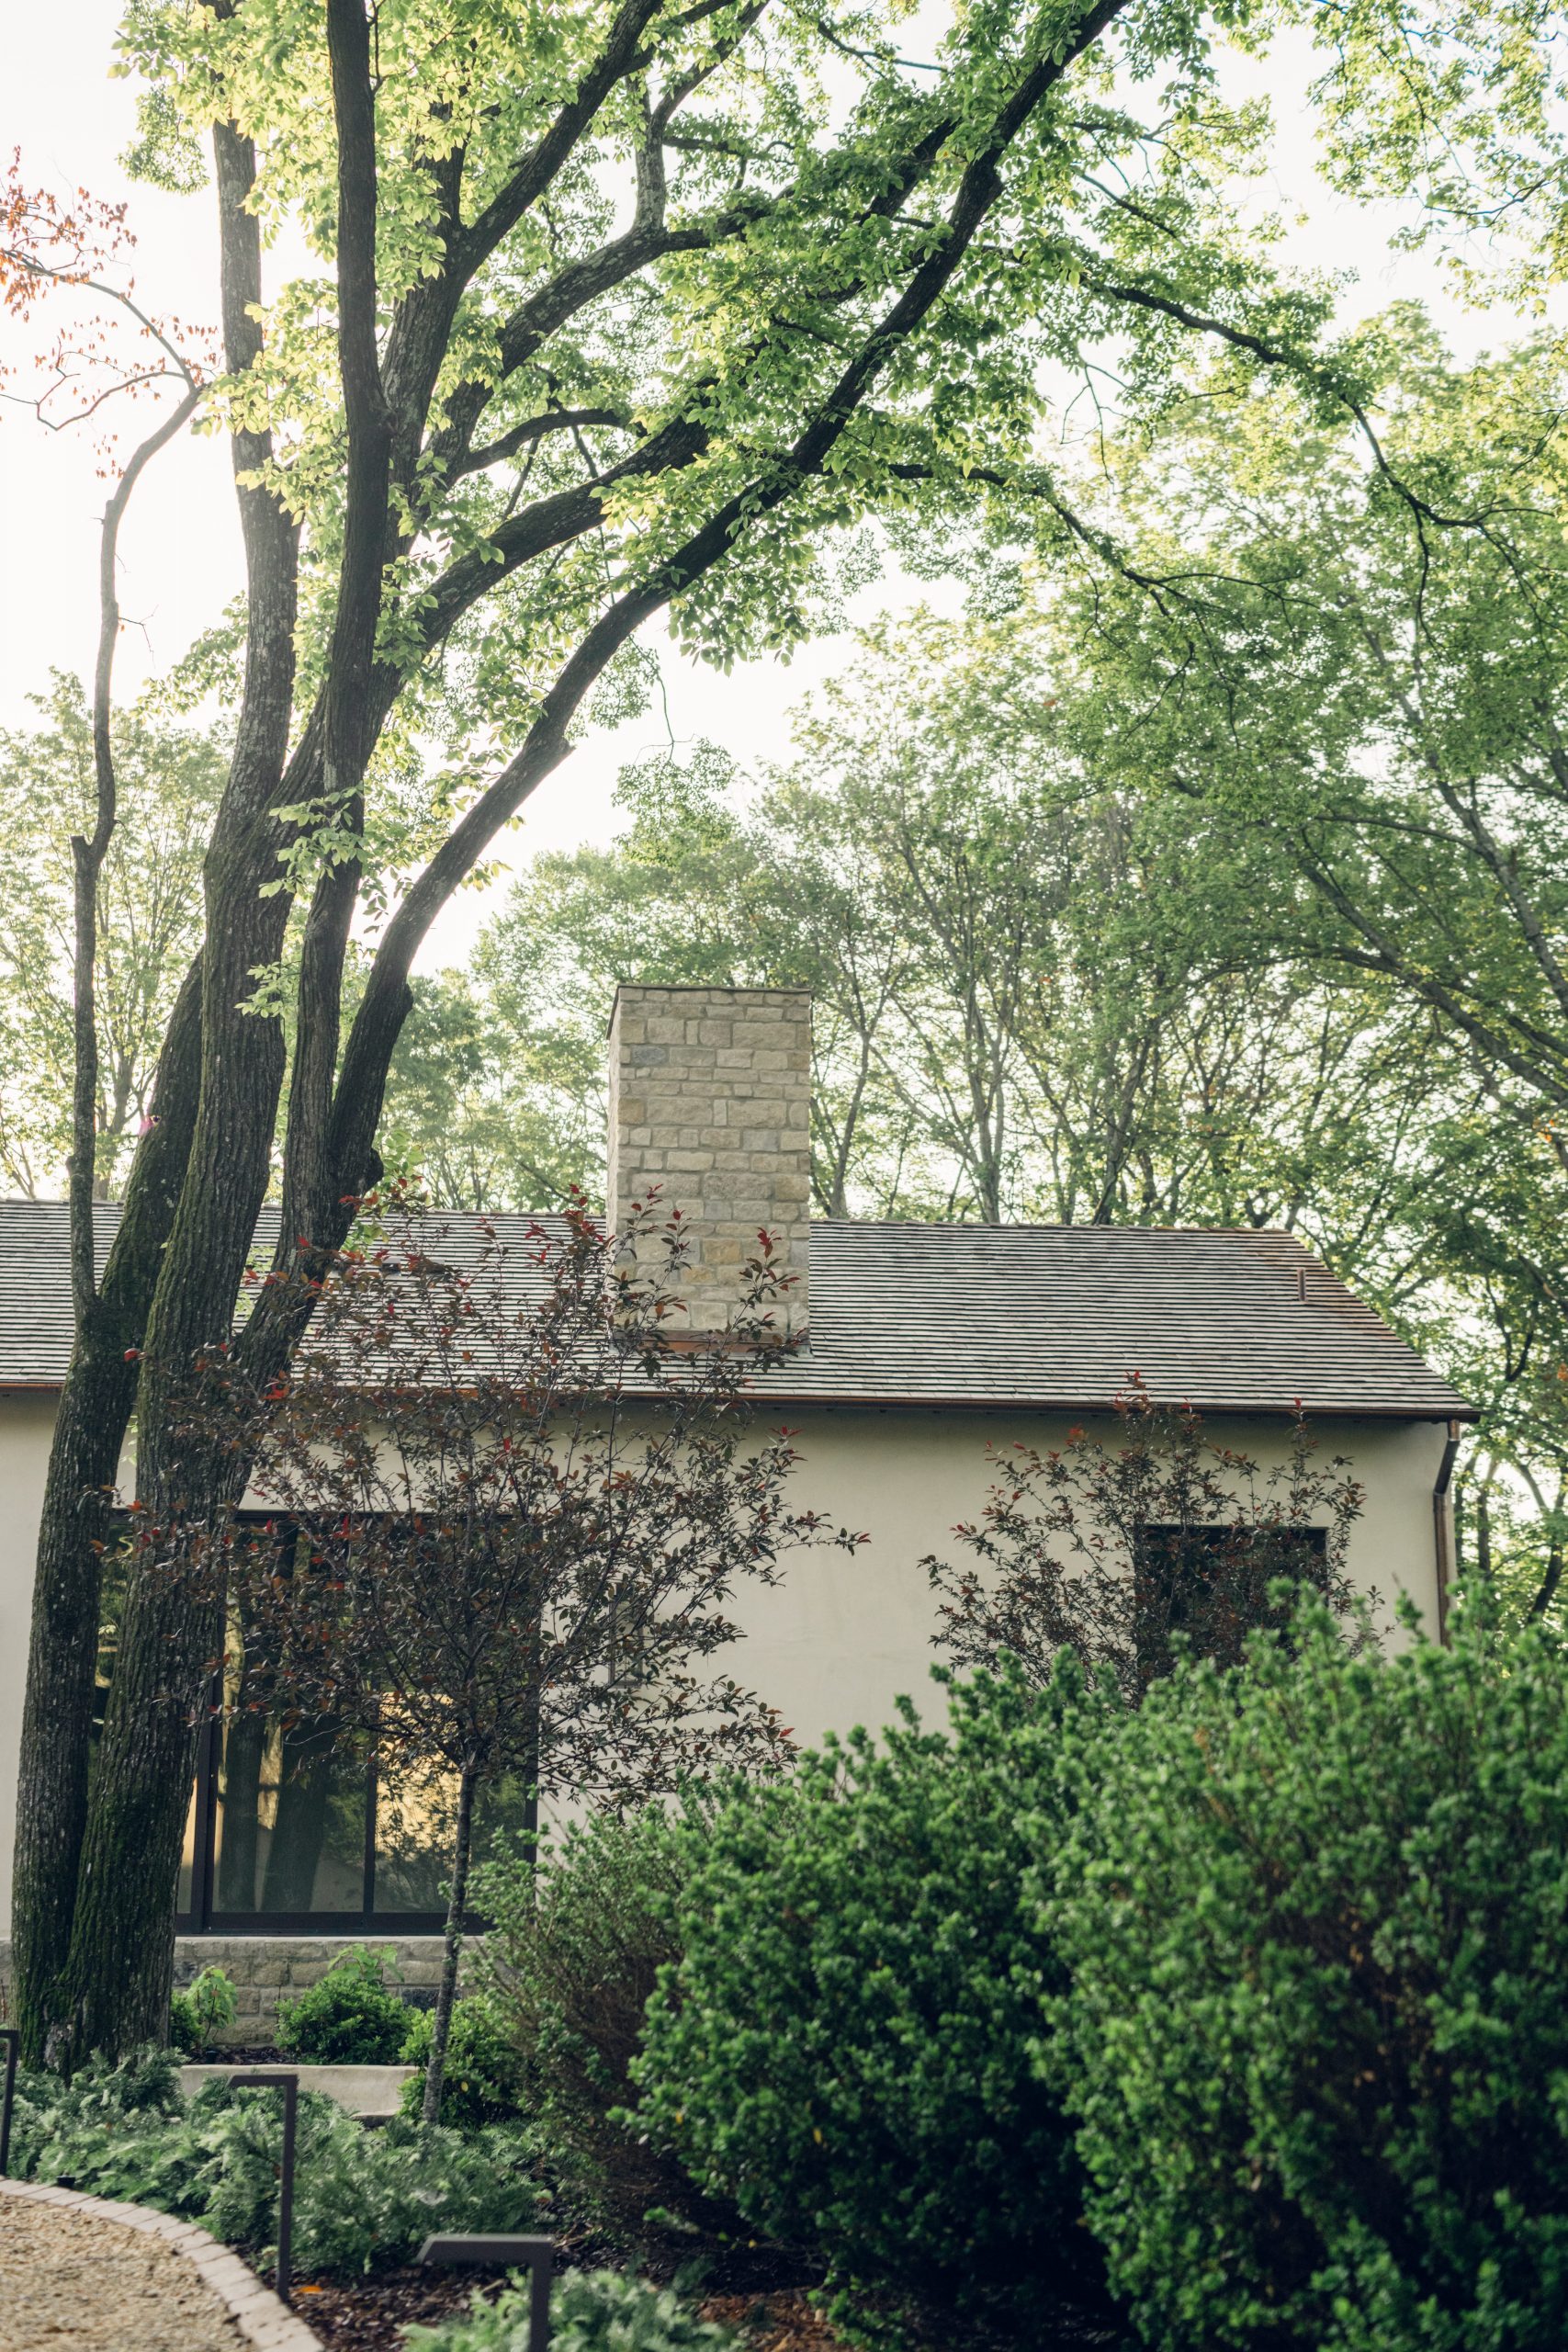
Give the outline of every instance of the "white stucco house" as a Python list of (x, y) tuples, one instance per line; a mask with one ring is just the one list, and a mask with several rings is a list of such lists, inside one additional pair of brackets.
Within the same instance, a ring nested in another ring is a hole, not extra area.
[[(887, 1719), (897, 1694), (927, 1690), (936, 1609), (919, 1562), (979, 1511), (988, 1483), (987, 1443), (1059, 1443), (1074, 1422), (1113, 1426), (1112, 1404), (1135, 1373), (1156, 1399), (1190, 1402), (1220, 1439), (1265, 1464), (1282, 1458), (1298, 1399), (1329, 1454), (1348, 1455), (1368, 1499), (1352, 1533), (1350, 1568), (1359, 1586), (1412, 1598), (1429, 1628), (1441, 1632), (1450, 1550), (1448, 1482), (1466, 1402), (1290, 1235), (1279, 1231), (924, 1225), (809, 1218), (810, 999), (794, 991), (624, 988), (610, 1027), (609, 1215), (615, 1219), (653, 1183), (689, 1216), (697, 1240), (689, 1294), (693, 1329), (721, 1326), (759, 1226), (773, 1231), (795, 1283), (792, 1314), (806, 1340), (763, 1385), (798, 1438), (803, 1497), (835, 1521), (870, 1532), (863, 1549), (797, 1554), (781, 1586), (749, 1597), (739, 1676), (780, 1709), (799, 1737)], [(215, 1731), (193, 1797), (189, 1849), (180, 1898), (186, 1958), (215, 1956), (275, 1983), (312, 1973), (333, 1937), (389, 1936), (417, 1978), (432, 1917), (402, 1874), (378, 1861), (375, 1792), (334, 1791), (328, 1828), (285, 1867), (278, 1764), (261, 1799), (276, 1864), (225, 1883), (223, 1814), (231, 1794)], [(0, 1919), (7, 1917), (16, 1782), (35, 1542), (51, 1424), (71, 1338), (64, 1205), (0, 1203)]]

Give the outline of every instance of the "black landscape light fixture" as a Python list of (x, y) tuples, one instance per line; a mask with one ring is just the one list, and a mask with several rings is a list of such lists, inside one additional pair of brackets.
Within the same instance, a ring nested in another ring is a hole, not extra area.
[(230, 2088), (280, 2088), (284, 2094), (284, 2128), (279, 2194), (276, 2278), (276, 2292), (285, 2306), (291, 2302), (291, 2244), (299, 2078), (296, 2072), (239, 2072), (229, 2076)]
[(3, 2086), (0, 2089), (0, 2178), (7, 2174), (15, 2083), (20, 2039), (19, 2030), (14, 2028), (0, 2028), (0, 2041), (6, 2044), (6, 2057)]
[(530, 2274), (528, 2352), (547, 2352), (550, 2326), (550, 2302), (554, 2250), (552, 2239), (522, 2235), (472, 2233), (432, 2236), (423, 2245), (417, 2260), (423, 2265), (526, 2267)]

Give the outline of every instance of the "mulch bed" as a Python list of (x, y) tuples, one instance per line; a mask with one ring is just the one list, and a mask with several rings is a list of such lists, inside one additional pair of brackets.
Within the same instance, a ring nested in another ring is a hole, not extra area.
[(750, 2352), (841, 2352), (841, 2341), (808, 2301), (805, 2290), (796, 2287), (765, 2295), (720, 2295), (710, 2298), (700, 2306), (701, 2314), (744, 2334)]
[(295, 2285), (294, 2308), (331, 2352), (401, 2352), (403, 2329), (416, 2323), (433, 2324), (467, 2309), (474, 2289), (494, 2290), (507, 2275), (501, 2270), (402, 2266), (346, 2284), (330, 2280)]
[[(468, 2310), (474, 2290), (492, 2294), (505, 2279), (506, 2271), (476, 2267), (429, 2268), (406, 2264), (349, 2282), (329, 2278), (295, 2283), (294, 2308), (330, 2352), (402, 2352), (404, 2329), (414, 2324), (433, 2324)], [(806, 2289), (819, 2274), (816, 2267), (776, 2248), (736, 2246), (709, 2250), (708, 2280), (713, 2290), (699, 2305), (701, 2315), (731, 2328), (743, 2337), (748, 2352), (843, 2352), (841, 2341), (808, 2302)], [(559, 2256), (573, 2267), (626, 2266), (665, 2283), (691, 2250), (687, 2245), (645, 2246), (637, 2259), (579, 2226), (562, 2235)], [(205, 2064), (296, 2065), (299, 2060), (270, 2046), (243, 2046), (200, 2053)]]

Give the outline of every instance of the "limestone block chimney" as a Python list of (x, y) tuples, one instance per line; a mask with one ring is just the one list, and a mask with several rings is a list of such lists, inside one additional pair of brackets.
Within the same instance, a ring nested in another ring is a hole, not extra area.
[(811, 998), (804, 990), (624, 985), (618, 989), (610, 1022), (607, 1212), (612, 1229), (624, 1227), (631, 1204), (657, 1184), (662, 1207), (680, 1210), (693, 1238), (684, 1290), (690, 1330), (713, 1332), (728, 1327), (742, 1294), (742, 1264), (756, 1254), (759, 1229), (773, 1235), (782, 1269), (796, 1278), (775, 1314), (780, 1326), (798, 1334), (807, 1323), (811, 1035)]

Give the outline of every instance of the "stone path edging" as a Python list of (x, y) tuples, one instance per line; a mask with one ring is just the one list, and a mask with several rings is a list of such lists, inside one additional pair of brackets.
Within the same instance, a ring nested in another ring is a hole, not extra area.
[(324, 2352), (318, 2336), (262, 2282), (243, 2260), (199, 2227), (152, 2210), (96, 2198), (54, 2186), (0, 2178), (0, 2196), (71, 2208), (88, 2217), (105, 2220), (158, 2239), (186, 2260), (226, 2309), (244, 2341), (263, 2352)]

